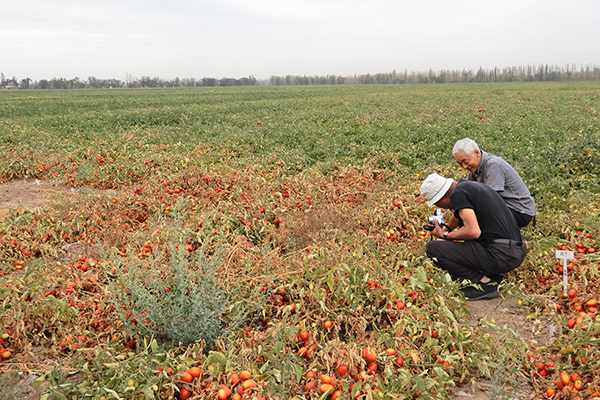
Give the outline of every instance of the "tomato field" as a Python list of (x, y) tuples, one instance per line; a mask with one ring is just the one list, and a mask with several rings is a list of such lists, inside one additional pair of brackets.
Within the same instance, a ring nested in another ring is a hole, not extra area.
[[(0, 399), (20, 398), (13, 380), (29, 377), (39, 399), (444, 399), (482, 379), (494, 380), (496, 398), (517, 398), (517, 391), (525, 387), (538, 399), (587, 399), (600, 396), (600, 321), (596, 320), (600, 295), (600, 259), (595, 251), (600, 243), (600, 82), (552, 83), (155, 89), (0, 91), (0, 188), (14, 181), (53, 182), (58, 190), (44, 207), (13, 206), (0, 212)], [(472, 323), (466, 300), (458, 295), (460, 286), (424, 256), (428, 238), (421, 225), (432, 212), (419, 197), (419, 185), (431, 171), (457, 179), (466, 176), (450, 155), (455, 141), (465, 137), (473, 138), (483, 150), (505, 158), (522, 175), (537, 203), (537, 223), (522, 230), (529, 252), (524, 264), (509, 274), (503, 297), (516, 300), (527, 320), (552, 327), (553, 337), (547, 342), (525, 339), (490, 318)], [(568, 292), (563, 285), (563, 261), (556, 258), (556, 250), (574, 251), (575, 258), (567, 261)]]

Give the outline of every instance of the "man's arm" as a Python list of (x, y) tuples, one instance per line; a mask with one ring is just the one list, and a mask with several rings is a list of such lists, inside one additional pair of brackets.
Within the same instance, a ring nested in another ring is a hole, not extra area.
[(479, 238), (481, 232), (476, 215), (473, 209), (467, 208), (461, 209), (458, 212), (463, 222), (463, 226), (455, 232), (460, 232), (460, 239), (465, 240), (470, 240)]
[[(435, 221), (435, 227), (431, 234), (436, 237), (443, 238), (450, 240), (470, 240), (479, 238), (481, 232), (474, 209), (465, 208), (458, 211), (463, 222), (463, 226), (456, 230), (451, 231), (444, 237), (444, 231), (437, 221)], [(449, 222), (449, 226), (453, 229), (452, 224), (453, 222), (457, 223), (457, 219), (453, 217)]]
[(446, 225), (447, 225), (450, 231), (451, 231), (457, 228), (459, 224), (458, 221), (458, 220), (453, 214)]

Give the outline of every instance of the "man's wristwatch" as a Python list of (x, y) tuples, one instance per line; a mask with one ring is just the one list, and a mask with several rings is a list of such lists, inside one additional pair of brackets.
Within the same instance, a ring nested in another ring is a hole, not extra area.
[(446, 238), (449, 232), (450, 231), (444, 231), (443, 234), (444, 238)]

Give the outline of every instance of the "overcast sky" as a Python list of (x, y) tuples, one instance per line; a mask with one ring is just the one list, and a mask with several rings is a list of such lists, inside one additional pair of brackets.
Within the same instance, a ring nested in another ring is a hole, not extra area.
[(346, 75), (398, 71), (457, 70), (546, 64), (564, 66), (568, 64), (600, 66), (600, 0), (592, 0), (237, 0), (0, 0), (0, 71), (7, 77), (39, 79), (87, 77), (125, 79), (129, 76), (135, 79), (144, 76), (164, 78), (239, 78), (252, 75), (260, 80), (275, 75)]

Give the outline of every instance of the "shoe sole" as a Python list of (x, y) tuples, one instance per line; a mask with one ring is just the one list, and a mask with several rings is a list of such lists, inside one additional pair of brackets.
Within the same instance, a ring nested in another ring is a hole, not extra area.
[(493, 299), (499, 297), (500, 294), (499, 291), (495, 291), (487, 293), (486, 293), (478, 297), (470, 298), (466, 298), (466, 301), (471, 301), (484, 300)]

